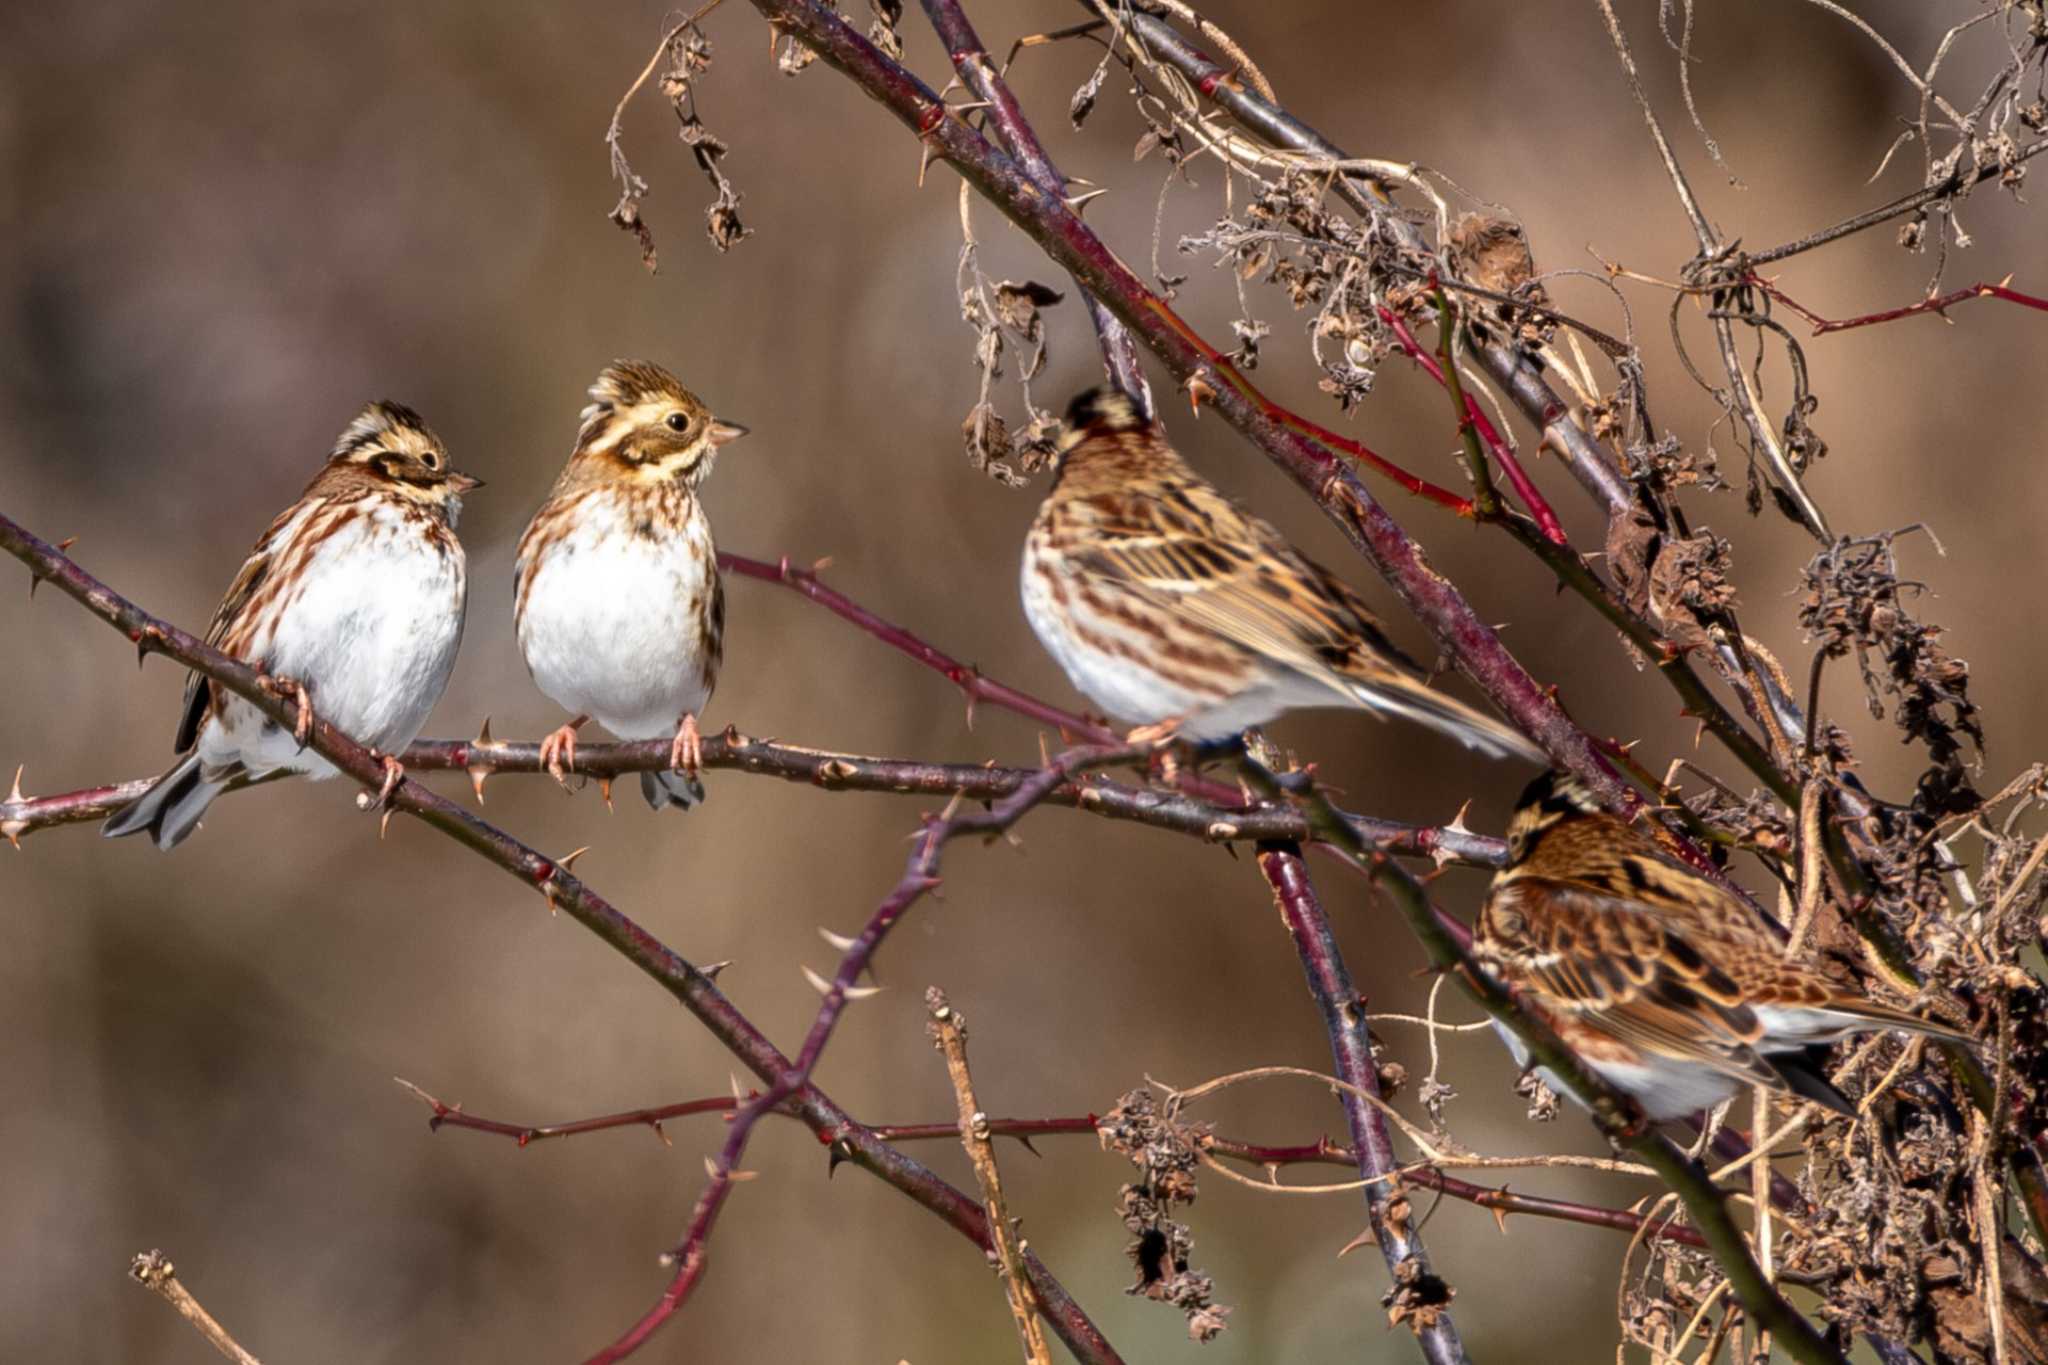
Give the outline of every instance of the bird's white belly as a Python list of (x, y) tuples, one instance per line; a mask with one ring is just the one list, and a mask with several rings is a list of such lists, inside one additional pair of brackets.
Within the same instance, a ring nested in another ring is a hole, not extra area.
[[(364, 523), (350, 521), (315, 552), (297, 589), (281, 603), (276, 629), (267, 640), (252, 640), (254, 661), (275, 677), (294, 679), (307, 687), (314, 712), (344, 732), (382, 753), (396, 753), (416, 738), (447, 685), (459, 647), (466, 603), (465, 569), (459, 549), (444, 551), (401, 513), (379, 509)], [(328, 778), (337, 770), (247, 703), (230, 697), (220, 717), (202, 729), (201, 758), (211, 766), (238, 761), (256, 775), (279, 767)]]
[[(1612, 1087), (1634, 1098), (1650, 1118), (1660, 1121), (1678, 1119), (1715, 1107), (1736, 1093), (1740, 1086), (1731, 1076), (1702, 1065), (1680, 1063), (1666, 1059), (1642, 1065), (1614, 1062), (1585, 1061), (1585, 1066)], [(1531, 1056), (1519, 1038), (1494, 1019), (1493, 1029), (1508, 1047), (1518, 1067), (1526, 1070)], [(1539, 1077), (1556, 1093), (1578, 1104), (1578, 1099), (1548, 1067), (1538, 1067)]]
[(635, 739), (671, 735), (684, 713), (699, 713), (711, 696), (703, 623), (708, 595), (715, 591), (715, 563), (707, 534), (699, 545), (693, 535), (657, 540), (621, 528), (592, 525), (588, 517), (534, 566), (518, 628), (522, 650), (537, 687), (566, 710), (590, 715), (620, 738)]
[[(1136, 664), (1134, 660), (1091, 644), (1070, 628), (1064, 610), (1055, 603), (1043, 577), (1034, 570), (1030, 557), (1025, 557), (1020, 577), (1021, 597), (1027, 620), (1046, 649), (1083, 694), (1108, 717), (1127, 725), (1146, 725), (1185, 715), (1200, 702), (1207, 700)], [(1136, 649), (1142, 642), (1124, 639), (1123, 628), (1109, 622), (1102, 633)]]

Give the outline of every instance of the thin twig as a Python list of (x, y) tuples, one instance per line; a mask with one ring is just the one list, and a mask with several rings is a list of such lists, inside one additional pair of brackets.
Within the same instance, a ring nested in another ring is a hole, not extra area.
[(1949, 322), (1946, 310), (1961, 303), (1984, 298), (1994, 298), (2037, 310), (2048, 311), (2048, 299), (2008, 288), (2010, 278), (1998, 284), (1977, 283), (1942, 295), (1932, 296), (1914, 304), (1850, 318), (1834, 320), (1825, 318), (1788, 297), (1771, 282), (1751, 272), (1749, 280), (1775, 300), (1791, 309), (1811, 325), (1815, 336), (1884, 323), (1915, 315), (1934, 314)]
[[(1824, 544), (1834, 539), (1823, 514), (1807, 492), (1763, 409), (1751, 377), (1737, 354), (1732, 320), (1717, 309), (1712, 321), (1730, 388), (1722, 397), (1725, 404), (1742, 419), (1749, 432), (1753, 449), (1762, 453), (1775, 481), (1795, 508), (1804, 524)], [(1596, 0), (1626, 77), (1669, 178), (1698, 240), (1701, 264), (1711, 266), (1722, 264), (1725, 250), (1699, 204), (1643, 88), (1625, 35), (1610, 0)]]
[(957, 1133), (973, 1167), (996, 1248), (996, 1259), (1004, 1280), (1007, 1300), (1029, 1365), (1050, 1365), (1050, 1353), (1023, 1269), (1021, 1249), (1015, 1226), (1007, 1211), (989, 1122), (976, 1100), (966, 1054), (966, 1023), (937, 986), (925, 992), (933, 1039), (944, 1058), (958, 1108)]
[(803, 1090), (848, 1004), (879, 989), (857, 984), (893, 927), (912, 906), (939, 887), (940, 850), (952, 839), (965, 834), (1001, 835), (1049, 796), (1052, 791), (1083, 768), (1127, 760), (1141, 751), (1132, 746), (1092, 746), (1063, 753), (1010, 796), (987, 810), (958, 810), (958, 800), (944, 815), (928, 817), (901, 878), (874, 911), (862, 933), (848, 943), (834, 977), (828, 981), (805, 968), (805, 975), (824, 998), (797, 1057), (764, 1078), (768, 1085), (733, 1116), (720, 1151), (705, 1162), (708, 1179), (681, 1240), (667, 1258), (675, 1267), (671, 1282), (653, 1305), (609, 1347), (592, 1356), (587, 1365), (608, 1365), (635, 1352), (684, 1305), (704, 1272), (709, 1240), (734, 1187), (752, 1178), (740, 1165), (757, 1122)]
[(168, 1256), (160, 1250), (153, 1249), (136, 1255), (131, 1261), (128, 1272), (130, 1277), (162, 1298), (223, 1356), (239, 1365), (260, 1365), (259, 1361), (236, 1341), (218, 1321), (197, 1301), (177, 1278), (174, 1265)]
[(1766, 265), (1809, 251), (1956, 195), (1983, 182), (2008, 174), (2011, 169), (2048, 150), (2048, 138), (2042, 138), (2014, 151), (2009, 158), (1991, 160), (1979, 165), (1967, 162), (1945, 179), (1824, 229), (1762, 251), (1743, 253), (1743, 261), (1751, 267)]

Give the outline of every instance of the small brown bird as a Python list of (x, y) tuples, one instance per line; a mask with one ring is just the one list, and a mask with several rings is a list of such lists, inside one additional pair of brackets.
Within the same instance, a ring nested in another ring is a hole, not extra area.
[[(1652, 1119), (1677, 1118), (1713, 1107), (1748, 1085), (1790, 1092), (1846, 1113), (1852, 1110), (1820, 1070), (1818, 1049), (1857, 1033), (1893, 1028), (1966, 1044), (1969, 1036), (1942, 1023), (1868, 1000), (1815, 967), (1788, 960), (1784, 943), (1743, 900), (1665, 851), (1642, 829), (1607, 812), (1577, 779), (1552, 772), (1530, 783), (1508, 827), (1509, 864), (1496, 875), (1481, 913), (1471, 952), (1481, 968), (1539, 1013), (1592, 1071), (1637, 1100)], [(1530, 1059), (1519, 1041), (1503, 1029), (1501, 1035), (1524, 1068)]]
[(385, 758), (387, 795), (403, 771), (394, 755), (415, 739), (448, 683), (461, 637), (466, 605), (465, 555), (454, 531), (462, 497), (480, 482), (451, 468), (442, 442), (410, 408), (382, 401), (364, 408), (343, 430), (324, 468), (254, 546), (217, 610), (206, 639), (225, 654), (262, 670), (299, 702), (299, 729), (284, 731), (249, 703), (192, 674), (174, 748), (185, 756), (143, 795), (108, 819), (102, 832), (112, 838), (145, 830), (166, 850), (190, 835), (214, 799), (234, 780), (284, 769), (326, 779), (339, 771), (304, 745), (314, 712)]
[(536, 685), (577, 717), (547, 736), (542, 753), (558, 780), (574, 763), (576, 730), (593, 716), (622, 740), (673, 736), (669, 771), (641, 774), (642, 793), (655, 810), (674, 803), (686, 809), (705, 795), (696, 775), (701, 753), (697, 718), (711, 696), (723, 655), (724, 598), (710, 525), (695, 491), (711, 473), (719, 448), (745, 434), (747, 428), (717, 418), (669, 372), (646, 361), (616, 361), (594, 383), (570, 460), (518, 543), (515, 584), (517, 638)]
[(1175, 736), (1201, 743), (1223, 740), (1295, 708), (1345, 706), (1420, 722), (1486, 754), (1547, 762), (1540, 750), (1509, 727), (1427, 684), (1422, 671), (1387, 639), (1365, 602), (1341, 581), (1294, 549), (1276, 529), (1234, 503), (1196, 473), (1123, 393), (1100, 387), (1074, 399), (1055, 460), (1054, 481), (1025, 542), (1021, 582), (1023, 605), (1034, 630), (1077, 687), (1115, 720), (1141, 728), (1133, 738)]

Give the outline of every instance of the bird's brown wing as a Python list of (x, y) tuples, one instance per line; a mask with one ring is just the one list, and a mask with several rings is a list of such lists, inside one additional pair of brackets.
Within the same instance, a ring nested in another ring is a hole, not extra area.
[(1695, 946), (1643, 902), (1604, 894), (1579, 883), (1523, 873), (1496, 885), (1487, 909), (1488, 953), (1513, 965), (1516, 977), (1544, 1011), (1564, 1015), (1639, 1049), (1781, 1089), (1785, 1084), (1755, 1049), (1765, 1032), (1735, 974)]
[(1071, 511), (1084, 521), (1070, 557), (1076, 567), (1098, 583), (1115, 585), (1228, 643), (1325, 683), (1343, 697), (1356, 691), (1345, 675), (1407, 687), (1419, 686), (1414, 666), (1387, 640), (1358, 595), (1293, 551), (1276, 530), (1203, 483), (1173, 482), (1151, 495), (1125, 490), (1083, 498)]
[[(288, 526), (307, 510), (304, 498), (279, 516), (254, 546), (227, 591), (210, 624), (205, 639), (208, 644), (232, 654), (224, 645), (232, 627), (243, 615), (271, 573), (277, 548)], [(191, 748), (212, 701), (212, 689), (205, 676), (195, 671), (189, 674), (182, 701), (181, 718), (174, 742), (174, 752), (182, 753)]]

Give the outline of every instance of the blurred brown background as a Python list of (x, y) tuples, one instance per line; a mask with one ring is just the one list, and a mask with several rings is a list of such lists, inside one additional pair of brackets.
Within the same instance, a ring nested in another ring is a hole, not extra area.
[[(700, 96), (757, 234), (721, 259), (699, 230), (707, 192), (651, 93), (626, 123), (663, 266), (651, 279), (616, 228), (601, 133), (665, 23), (662, 7), (263, 5), (12, 6), (0, 20), (0, 506), (155, 611), (202, 625), (252, 537), (295, 494), (353, 408), (374, 395), (415, 403), (489, 485), (463, 522), (474, 584), (464, 657), (429, 733), (535, 736), (562, 718), (527, 680), (509, 631), (511, 545), (566, 453), (585, 384), (614, 355), (657, 358), (756, 433), (723, 461), (707, 497), (723, 545), (756, 556), (834, 557), (833, 583), (999, 677), (1073, 702), (1015, 605), (1015, 556), (1038, 491), (1009, 492), (966, 468), (956, 434), (975, 384), (954, 290), (957, 180), (940, 167), (918, 193), (914, 142), (833, 71), (777, 76), (759, 17), (736, 2), (709, 21), (719, 60)], [(454, 1130), (433, 1137), (394, 1074), (488, 1115), (538, 1123), (726, 1090), (730, 1062), (662, 993), (527, 890), (403, 819), (383, 844), (340, 783), (230, 798), (176, 857), (66, 829), (0, 856), (0, 1359), (205, 1362), (209, 1348), (121, 1275), (132, 1251), (163, 1245), (201, 1298), (265, 1361), (579, 1359), (651, 1303), (719, 1130), (702, 1120), (530, 1148)], [(1052, 810), (1029, 821), (1022, 849), (956, 847), (946, 901), (920, 907), (880, 962), (889, 991), (851, 1015), (819, 1077), (855, 1113), (878, 1122), (943, 1118), (952, 1100), (922, 1031), (921, 987), (942, 983), (971, 1020), (983, 1103), (1004, 1115), (1101, 1111), (1146, 1073), (1183, 1084), (1252, 1064), (1328, 1065), (1325, 1040), (1249, 859)], [(1522, 215), (1544, 268), (1595, 265), (1583, 248), (1668, 276), (1693, 248), (1590, 6), (1334, 4), (1216, 6), (1300, 113), (1356, 153), (1422, 161)], [(1932, 522), (1949, 552), (1903, 543), (1990, 719), (1992, 781), (2040, 752), (2037, 553), (2048, 401), (2040, 314), (1980, 305), (1809, 345), (1829, 456), (1811, 486), (1843, 530)], [(899, 872), (912, 805), (714, 773), (703, 811), (672, 819), (519, 778), (492, 784), (488, 816), (548, 851), (595, 845), (578, 870), (687, 956), (738, 961), (721, 983), (776, 1040), (793, 1047), (816, 1003), (797, 966), (830, 960), (816, 926), (852, 930)], [(700, 1293), (648, 1359), (934, 1362), (1012, 1358), (998, 1284), (953, 1232), (858, 1171), (829, 1181), (814, 1139), (779, 1121), (760, 1132)], [(1030, 1240), (1131, 1360), (1410, 1359), (1411, 1346), (1377, 1325), (1385, 1272), (1372, 1252), (1333, 1259), (1363, 1222), (1355, 1196), (1267, 1199), (1212, 1178), (1190, 1217), (1232, 1327), (1198, 1354), (1172, 1310), (1131, 1299), (1112, 1202), (1127, 1168), (1086, 1139), (1003, 1151)], [(1915, 100), (1881, 54), (1816, 9), (1750, 2), (1702, 17), (1695, 79), (1703, 115), (1747, 187), (1732, 189), (1689, 132), (1647, 0), (1625, 7), (1639, 56), (1716, 221), (1754, 247), (1796, 236), (1917, 184), (1918, 149), (1864, 185)], [(867, 752), (1025, 762), (1039, 751), (1032, 726), (985, 709), (971, 734), (944, 682), (780, 590), (739, 582), (712, 725)], [(38, 792), (138, 776), (167, 762), (179, 678), (52, 593), (29, 606), (19, 572), (0, 600), (7, 683), (0, 754)], [(1476, 1356), (1608, 1357), (1619, 1237), (1444, 1205), (1426, 1230)], [(1627, 666), (1609, 633), (1500, 540), (1398, 499), (1393, 506), (1526, 661), (1596, 727), (1643, 739), (1653, 767), (1692, 747), (1669, 691)], [(1359, 715), (1315, 714), (1278, 727), (1366, 811), (1496, 828), (1523, 775)], [(1161, 165), (1129, 163), (1137, 132), (1115, 75), (1083, 135), (1063, 115), (1094, 55), (1075, 44), (1028, 54), (1015, 83), (1063, 168), (1117, 188), (1089, 216), (1128, 260), (1145, 261)], [(1694, 498), (1695, 517), (1737, 540), (1747, 627), (1803, 672), (1791, 593), (1811, 544), (1728, 495)], [(1224, 424), (1169, 418), (1192, 458), (1386, 603), (1404, 642), (1427, 645), (1320, 518)], [(1884, 229), (1786, 267), (1787, 291), (1835, 316), (1911, 301), (1933, 270)], [(1491, 1039), (1446, 1042), (1457, 1136), (1488, 1152), (1594, 1147), (1582, 1124), (1528, 1127)], [(1361, 985), (1383, 1009), (1419, 1008), (1421, 954), (1347, 878), (1321, 879)], [(1348, 429), (1412, 466), (1455, 481), (1442, 398), (1396, 364)], [(1987, 189), (1963, 209), (1976, 243), (1946, 278), (2048, 286), (2042, 219)], [(1657, 292), (1635, 291), (1660, 423), (1740, 468), (1726, 431), (1672, 360)], [(1214, 1111), (1225, 1132), (1282, 1142), (1342, 1129), (1324, 1095), (1284, 1084), (1233, 1094)], [(1297, 315), (1255, 292), (1274, 333), (1260, 380), (1320, 418)], [(1836, 668), (1830, 709), (1857, 730), (1873, 783), (1896, 793), (1913, 766)], [(1916, 61), (1968, 5), (1859, 5)], [(1047, 402), (1097, 375), (1081, 313), (1057, 307)], [(990, 274), (1064, 282), (982, 205), (975, 211)], [(1076, 18), (1070, 5), (970, 4), (989, 46)], [(1167, 244), (1216, 218), (1221, 176), (1211, 163), (1168, 202)], [(1228, 278), (1195, 259), (1182, 303), (1212, 338), (1227, 336)], [(1623, 1203), (1637, 1191), (1543, 1172), (1516, 1187)], [(1574, 487), (1549, 463), (1538, 473), (1585, 543), (1599, 543)], [(1596, 286), (1560, 281), (1559, 301), (1618, 331), (1622, 320)], [(909, 57), (937, 85), (944, 61), (913, 11)], [(1989, 67), (1962, 53), (1946, 88), (1971, 103)], [(1415, 1075), (1427, 1060), (1415, 1029), (1384, 1026)], [(1482, 880), (1454, 872), (1441, 889), (1465, 913)], [(919, 1153), (965, 1183), (957, 1149)]]

